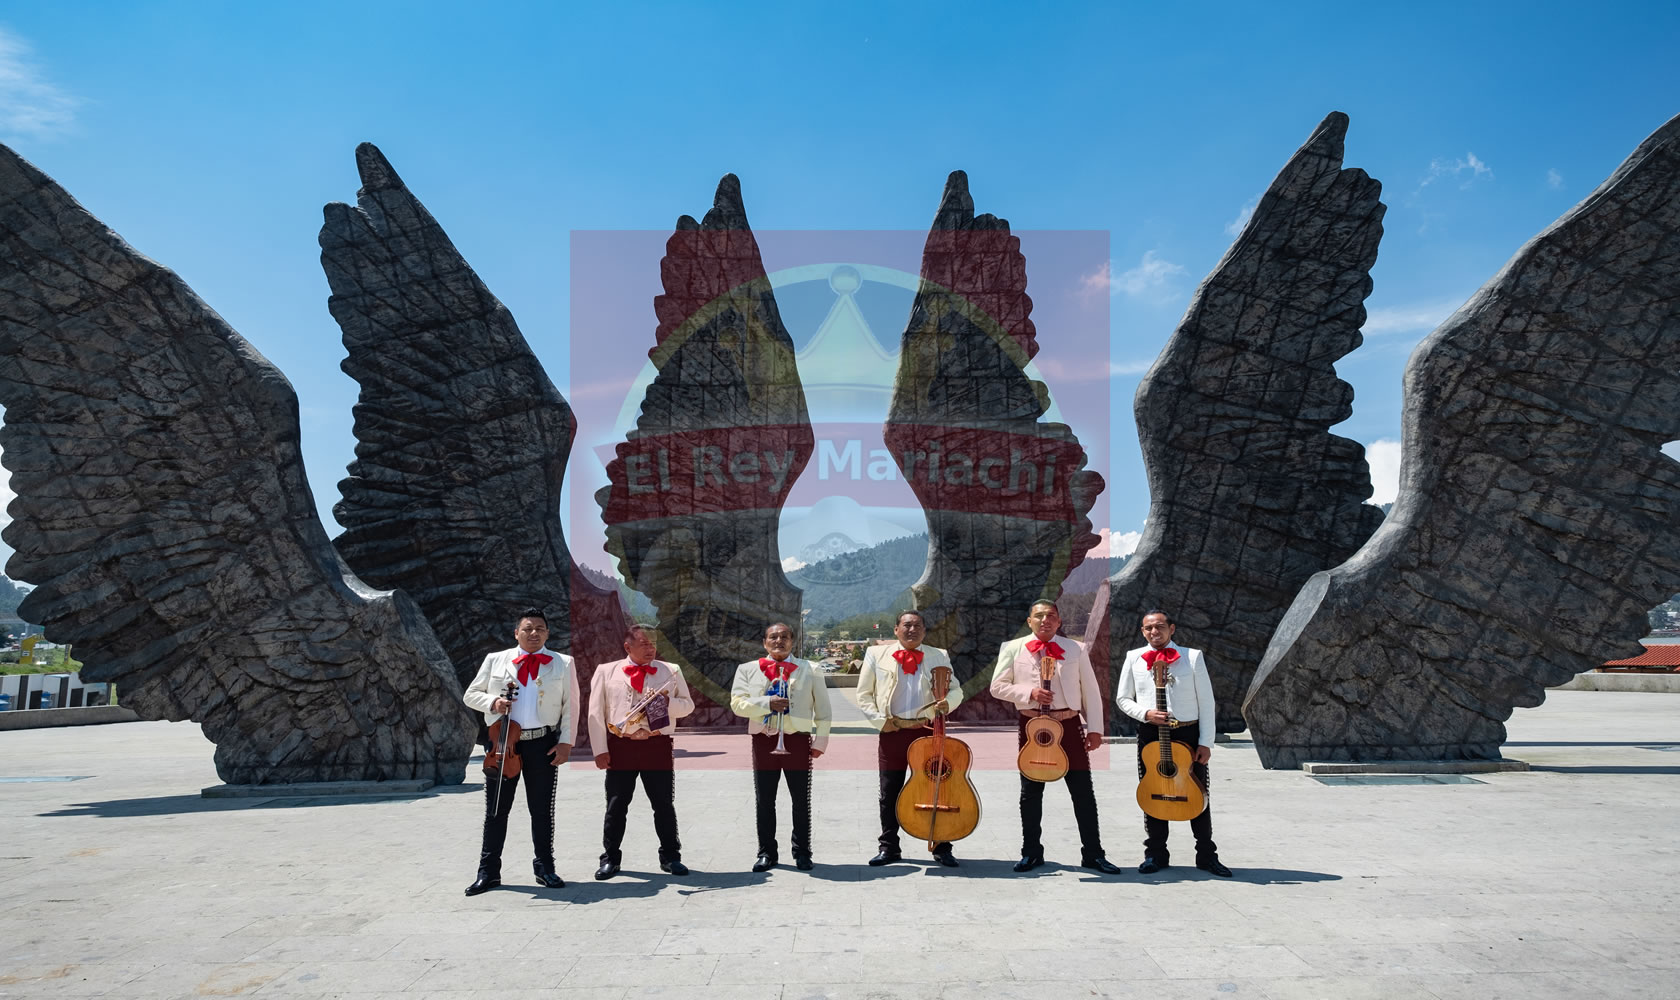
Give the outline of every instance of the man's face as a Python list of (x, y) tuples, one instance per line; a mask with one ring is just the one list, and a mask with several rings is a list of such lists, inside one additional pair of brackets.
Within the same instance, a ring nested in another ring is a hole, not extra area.
[(656, 645), (651, 635), (646, 630), (637, 630), (628, 634), (624, 642), (624, 649), (632, 661), (638, 665), (646, 665), (654, 659), (656, 654)]
[(766, 631), (763, 644), (766, 652), (773, 660), (786, 660), (792, 651), (794, 639), (791, 628), (785, 625), (774, 625)]
[(905, 649), (912, 650), (917, 649), (921, 644), (925, 636), (925, 626), (920, 616), (907, 614), (900, 617), (894, 629), (894, 634)]
[(1059, 614), (1055, 608), (1051, 606), (1040, 605), (1032, 608), (1027, 622), (1035, 637), (1042, 641), (1048, 641), (1058, 632), (1061, 622)]
[(543, 648), (550, 631), (544, 619), (532, 617), (521, 618), (516, 627), (515, 638), (520, 648), (526, 652), (535, 652)]
[(1149, 614), (1142, 619), (1142, 634), (1150, 646), (1157, 649), (1165, 647), (1172, 639), (1177, 626), (1168, 623), (1165, 615), (1159, 614)]

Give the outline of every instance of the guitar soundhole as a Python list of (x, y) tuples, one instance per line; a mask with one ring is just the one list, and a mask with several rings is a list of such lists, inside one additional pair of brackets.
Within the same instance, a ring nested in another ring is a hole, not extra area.
[(1174, 778), (1178, 772), (1177, 764), (1170, 760), (1162, 760), (1157, 765), (1157, 772), (1164, 778)]
[(928, 778), (942, 781), (951, 775), (951, 767), (948, 759), (942, 757), (928, 760), (924, 767), (924, 772)]
[(1037, 744), (1042, 747), (1050, 746), (1052, 742), (1052, 737), (1050, 733), (1046, 731), (1041, 730), (1034, 733), (1034, 739)]

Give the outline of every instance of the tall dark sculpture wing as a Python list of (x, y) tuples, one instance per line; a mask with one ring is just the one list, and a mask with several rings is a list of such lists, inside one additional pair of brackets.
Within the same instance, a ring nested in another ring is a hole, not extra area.
[(549, 612), (550, 646), (574, 655), (585, 683), (594, 665), (623, 656), (624, 615), (616, 593), (602, 592), (576, 570), (558, 516), (563, 477), (575, 429), (572, 411), (543, 371), (508, 310), (485, 286), (376, 147), (363, 143), (356, 151), (362, 184), (357, 205), (328, 204), (320, 236), (322, 263), (331, 287), (330, 311), (341, 327), (348, 356), (341, 367), (362, 386), (355, 413), (356, 454), (333, 512), (346, 531), (334, 541), (351, 568), (376, 586), (402, 589), (419, 603), (446, 648), (461, 686), (469, 682), (487, 653), (513, 645), (513, 615), (531, 605)]
[[(1151, 498), (1149, 519), (1135, 556), (1109, 582), (1093, 628), (1093, 663), (1108, 663), (1110, 685), (1128, 649), (1143, 645), (1138, 624), (1148, 609), (1167, 609), (1178, 623), (1176, 642), (1205, 651), (1218, 706), (1217, 725), (1222, 733), (1242, 730), (1241, 701), (1275, 627), (1301, 586), (1314, 573), (1339, 564), (1355, 551), (1383, 520), (1380, 510), (1363, 502), (1373, 493), (1362, 445), (1328, 431), (1351, 414), (1352, 387), (1337, 377), (1333, 363), (1359, 346), (1384, 212), (1379, 183), (1360, 170), (1341, 167), (1348, 116), (1334, 111), (1291, 158), (1260, 201), (1247, 226), (1193, 298), (1185, 317), (1138, 389), (1134, 406)], [(1134, 720), (1113, 711), (1111, 731), (1135, 733)]]
[(6, 410), (0, 441), (16, 498), (4, 538), (15, 549), (7, 573), (36, 584), (19, 611), (56, 641), (75, 643), (87, 680), (118, 682), (121, 702), (147, 718), (198, 721), (215, 745), (216, 770), (229, 783), (428, 778), (444, 784), (462, 781), (473, 729), (446, 657), (418, 608), (403, 595), (373, 592), (344, 568), (319, 522), (300, 456), (297, 400), (286, 379), (171, 272), (136, 252), (34, 167), (0, 146), (0, 402)]
[(782, 322), (734, 174), (724, 176), (703, 222), (681, 216), (661, 264), (664, 293), (654, 302), (659, 326), (650, 358), (659, 372), (647, 390), (637, 424), (607, 467), (611, 484), (596, 493), (608, 528), (608, 549), (617, 559), (625, 579), (654, 603), (661, 628), (661, 655), (682, 664), (696, 697), (696, 724), (735, 724), (727, 696), (736, 665), (762, 654), (762, 630), (776, 620), (799, 626), (801, 592), (784, 577), (778, 543), (779, 512), (815, 446), (791, 338)]
[[(1085, 469), (1086, 454), (1067, 425), (1039, 421), (1050, 405), (1047, 387), (1023, 371), (1038, 349), (1019, 238), (1010, 233), (1007, 222), (989, 214), (975, 215), (964, 172), (951, 173), (924, 249), (920, 284), (903, 339), (898, 375), (884, 435), (888, 448), (925, 510), (929, 528), (929, 563), (911, 592), (928, 625), (928, 643), (949, 650), (956, 676), (970, 695), (988, 683), (999, 643), (1022, 633), (1031, 601), (1058, 597), (1063, 580), (1098, 540), (1087, 516), (1103, 486), (1100, 475)], [(962, 717), (1014, 718), (1014, 706), (989, 698), (968, 698), (957, 710)]]
[(1680, 437), (1680, 120), (1677, 116), (1646, 141), (1598, 190), (1520, 250), (1498, 275), (1415, 351), (1405, 373), (1404, 438), (1400, 493), (1388, 520), (1347, 563), (1312, 577), (1286, 614), (1250, 687), (1244, 709), (1264, 765), (1291, 768), (1304, 760), (1497, 759), (1513, 707), (1539, 705), (1547, 688), (1610, 658), (1637, 652), (1649, 608), (1680, 588), (1680, 465), (1660, 452), (1663, 443)]

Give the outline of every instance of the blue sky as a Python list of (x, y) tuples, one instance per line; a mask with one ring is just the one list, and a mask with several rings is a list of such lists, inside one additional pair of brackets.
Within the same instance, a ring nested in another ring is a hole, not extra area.
[(977, 204), (1025, 230), (1097, 229), (1110, 232), (1113, 444), (1109, 527), (1135, 532), (1147, 512), (1129, 409), (1139, 376), (1179, 320), (1191, 292), (1224, 252), (1243, 213), (1328, 110), (1351, 115), (1346, 161), (1381, 180), (1388, 209), (1363, 348), (1338, 365), (1356, 390), (1354, 416), (1337, 430), (1371, 446), (1379, 484), (1392, 480), (1398, 454), (1400, 372), (1410, 349), (1535, 233), (1586, 195), (1648, 134), (1680, 110), (1680, 79), (1673, 71), (1680, 5), (1652, 3), (1567, 4), (825, 5), (627, 6), (385, 4), (288, 2), (284, 4), (135, 3), (0, 6), (0, 139), (37, 164), (139, 249), (171, 267), (290, 378), (299, 393), (310, 476), (325, 520), (352, 450), (353, 382), (336, 369), (342, 351), (315, 245), (324, 202), (354, 200), (356, 142), (376, 141), (514, 316), (558, 385), (568, 393), (568, 234), (573, 230), (668, 229), (680, 213), (701, 214), (721, 173), (738, 173), (757, 229), (925, 229), (948, 170), (967, 169)]

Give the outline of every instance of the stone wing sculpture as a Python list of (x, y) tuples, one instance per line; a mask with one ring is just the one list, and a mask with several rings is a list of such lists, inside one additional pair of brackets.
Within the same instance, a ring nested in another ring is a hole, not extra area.
[(217, 772), (229, 784), (424, 778), (460, 783), (474, 730), (447, 659), (418, 608), (403, 595), (374, 592), (344, 568), (319, 522), (300, 454), (297, 398), (283, 376), (171, 272), (136, 252), (34, 167), (0, 146), (0, 402), (6, 409), (0, 444), (16, 495), (4, 538), (15, 550), (6, 571), (36, 585), (19, 610), (57, 642), (75, 643), (86, 680), (119, 683), (121, 703), (149, 719), (196, 720), (213, 743)]
[(1649, 608), (1680, 588), (1680, 465), (1659, 450), (1680, 435), (1680, 122), (1677, 116), (1646, 141), (1598, 190), (1523, 247), (1501, 272), (1417, 348), (1406, 369), (1400, 494), (1387, 522), (1347, 563), (1311, 578), (1284, 617), (1247, 694), (1244, 710), (1265, 767), (1294, 767), (1306, 760), (1497, 759), (1513, 707), (1539, 705), (1546, 688), (1611, 658), (1637, 651)]
[(485, 286), (376, 147), (363, 143), (355, 153), (362, 183), (357, 206), (328, 204), (320, 237), (322, 261), (332, 292), (328, 307), (340, 326), (348, 356), (341, 366), (362, 387), (353, 422), (358, 444), (334, 514), (346, 530), (334, 542), (354, 571), (375, 586), (402, 590), (420, 603), (465, 687), (487, 653), (513, 645), (513, 614), (537, 606), (549, 613), (550, 646), (575, 656), (585, 688), (593, 665), (622, 657), (625, 620), (617, 595), (597, 588), (577, 570), (566, 545), (558, 514), (563, 477), (575, 430), (573, 412), (543, 371), (508, 310)]
[(703, 221), (681, 216), (661, 264), (664, 293), (654, 301), (659, 325), (650, 358), (659, 372), (647, 389), (637, 424), (608, 467), (609, 485), (596, 493), (608, 531), (608, 550), (616, 557), (625, 581), (650, 599), (659, 613), (661, 656), (682, 665), (696, 698), (695, 724), (736, 724), (727, 697), (736, 665), (763, 654), (762, 632), (771, 621), (800, 624), (801, 592), (783, 576), (778, 543), (779, 512), (815, 446), (791, 338), (783, 323), (743, 206), (738, 178), (726, 174)]
[[(1363, 502), (1373, 493), (1361, 444), (1328, 432), (1351, 413), (1352, 387), (1337, 377), (1333, 363), (1359, 346), (1384, 213), (1379, 184), (1362, 170), (1342, 168), (1347, 115), (1330, 113), (1272, 182), (1245, 229), (1195, 294), (1182, 322), (1139, 387), (1134, 407), (1152, 502), (1145, 532), (1132, 559), (1107, 584), (1091, 628), (1093, 663), (1106, 664), (1109, 690), (1129, 648), (1140, 646), (1139, 621), (1148, 609), (1168, 609), (1177, 621), (1176, 642), (1205, 651), (1216, 696), (1220, 732), (1242, 730), (1241, 700), (1276, 625), (1310, 575), (1341, 563), (1366, 540), (1382, 520), (1382, 511)], [(1134, 733), (1136, 722), (1118, 711), (1109, 713), (1111, 732)]]
[(1015, 707), (988, 697), (971, 697), (989, 683), (999, 643), (1022, 633), (1031, 601), (1058, 597), (1063, 580), (1098, 540), (1087, 516), (1103, 486), (1101, 476), (1085, 469), (1086, 454), (1067, 425), (1039, 421), (1050, 405), (1047, 387), (1023, 371), (1038, 349), (1026, 287), (1025, 258), (1006, 221), (987, 214), (976, 216), (963, 171), (951, 173), (924, 249), (920, 283), (903, 339), (898, 374), (884, 435), (888, 448), (925, 510), (929, 528), (928, 565), (911, 591), (928, 624), (928, 643), (949, 650), (956, 677), (970, 697), (957, 710), (963, 718), (1014, 718)]

